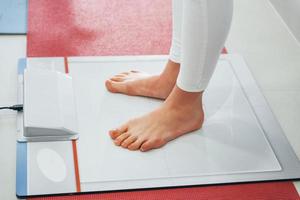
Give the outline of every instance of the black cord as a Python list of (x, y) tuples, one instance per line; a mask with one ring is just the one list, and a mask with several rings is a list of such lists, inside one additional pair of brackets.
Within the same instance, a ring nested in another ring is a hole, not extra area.
[(19, 112), (23, 111), (23, 105), (21, 104), (16, 104), (18, 105), (14, 105), (9, 107), (0, 107), (0, 110), (7, 109), (14, 110)]
[(5, 109), (9, 109), (9, 107), (0, 107), (0, 110)]

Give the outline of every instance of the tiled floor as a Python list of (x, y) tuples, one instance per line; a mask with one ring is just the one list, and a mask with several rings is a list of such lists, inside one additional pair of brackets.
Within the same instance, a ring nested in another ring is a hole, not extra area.
[[(16, 199), (15, 194), (15, 183), (16, 149), (16, 114), (12, 111), (1, 111), (0, 116), (0, 175), (0, 199), (7, 200)], [(16, 103), (17, 95), (16, 87), (17, 83), (17, 63), (19, 58), (25, 57), (26, 53), (26, 36), (0, 36), (0, 101), (0, 105), (10, 105)]]
[[(297, 155), (300, 159), (300, 113), (300, 46), (290, 34), (286, 27), (272, 7), (268, 0), (235, 0), (235, 8), (234, 19), (231, 32), (226, 45), (230, 53), (238, 53), (243, 55), (248, 63), (253, 74), (270, 104), (273, 111), (286, 134)], [(0, 144), (1, 148), (0, 155), (0, 199), (15, 199), (15, 116), (13, 112), (7, 111), (0, 113)], [(0, 36), (0, 104), (11, 104), (16, 102), (16, 90), (10, 89), (16, 85), (16, 71), (17, 59), (25, 56), (26, 42), (25, 36)], [(300, 183), (297, 182), (298, 191), (300, 192)]]

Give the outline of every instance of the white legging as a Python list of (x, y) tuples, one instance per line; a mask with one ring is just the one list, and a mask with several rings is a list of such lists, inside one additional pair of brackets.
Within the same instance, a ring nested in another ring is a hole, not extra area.
[(233, 0), (173, 0), (173, 23), (172, 44), (170, 50), (170, 60), (176, 63), (180, 63), (180, 71), (177, 80), (177, 86), (185, 91), (192, 92), (201, 92), (206, 88), (213, 73), (228, 34), (231, 22), (233, 10)]

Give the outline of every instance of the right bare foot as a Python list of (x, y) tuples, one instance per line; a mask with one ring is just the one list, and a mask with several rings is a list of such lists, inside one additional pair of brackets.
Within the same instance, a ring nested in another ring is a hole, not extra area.
[(109, 133), (115, 144), (131, 150), (135, 150), (148, 151), (152, 149), (159, 148), (166, 144), (168, 142), (185, 134), (201, 128), (204, 120), (204, 114), (202, 106), (202, 96), (203, 92), (186, 92), (175, 86), (172, 92), (162, 105), (153, 111), (143, 116), (133, 119), (132, 119), (118, 128), (110, 131)]
[(129, 95), (140, 96), (144, 96), (162, 99), (166, 99), (169, 95), (174, 87), (176, 83), (177, 77), (179, 72), (180, 64), (173, 62), (169, 60), (166, 66), (164, 71), (159, 75), (149, 75), (149, 74), (137, 71), (124, 72), (116, 75), (105, 82), (106, 87), (110, 92), (117, 93), (121, 93)]

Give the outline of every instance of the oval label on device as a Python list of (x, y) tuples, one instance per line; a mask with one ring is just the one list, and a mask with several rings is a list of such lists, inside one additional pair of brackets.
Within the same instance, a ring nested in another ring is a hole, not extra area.
[(49, 179), (54, 182), (61, 182), (65, 179), (67, 174), (65, 162), (61, 156), (55, 151), (53, 150), (48, 148), (44, 148), (39, 151), (37, 155), (37, 162), (40, 169), (43, 174)]

